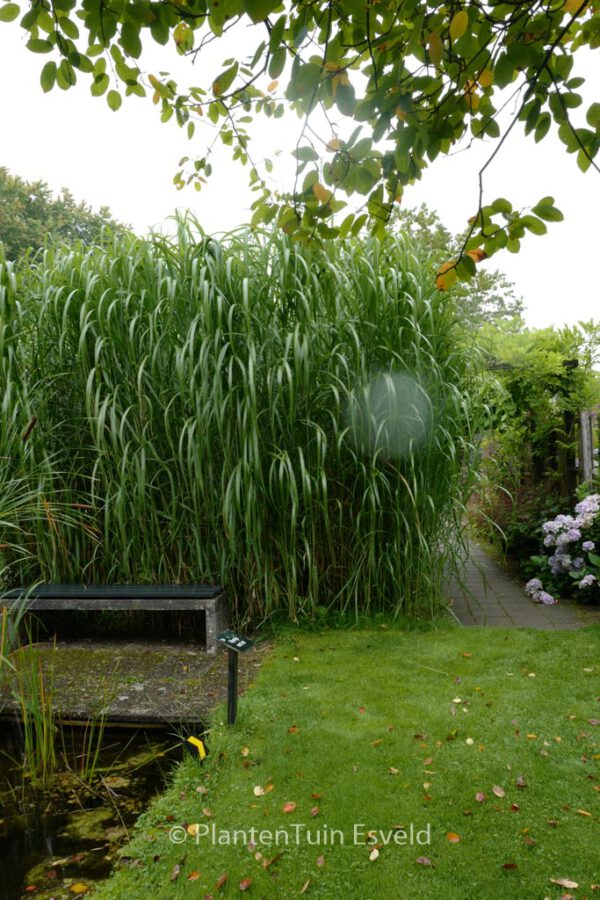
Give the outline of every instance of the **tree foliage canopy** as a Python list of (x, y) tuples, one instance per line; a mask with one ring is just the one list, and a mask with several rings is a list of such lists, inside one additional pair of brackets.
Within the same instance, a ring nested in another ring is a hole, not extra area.
[(25, 254), (29, 250), (35, 251), (43, 246), (47, 237), (62, 241), (82, 240), (86, 244), (97, 243), (101, 238), (103, 229), (108, 226), (114, 231), (122, 228), (112, 217), (108, 207), (102, 207), (96, 213), (84, 202), (77, 203), (69, 191), (64, 187), (59, 196), (54, 197), (50, 188), (44, 181), (28, 182), (18, 176), (11, 175), (6, 168), (0, 166), (0, 243), (7, 258), (14, 259)]
[[(539, 144), (553, 127), (582, 170), (594, 166), (600, 145), (600, 103), (593, 102), (574, 123), (571, 111), (582, 105), (582, 80), (573, 71), (576, 52), (600, 47), (600, 4), (591, 0), (428, 2), (421, 0), (298, 0), (292, 4), (269, 0), (38, 0), (28, 5), (2, 0), (0, 20), (20, 19), (29, 36), (28, 49), (48, 57), (41, 71), (41, 87), (68, 89), (82, 75), (89, 79), (93, 96), (104, 95), (111, 109), (119, 109), (123, 95), (151, 96), (165, 122), (173, 117), (192, 137), (198, 120), (210, 121), (235, 158), (248, 165), (255, 194), (253, 223), (274, 221), (297, 240), (357, 233), (367, 220), (375, 234), (383, 231), (406, 186), (420, 178), (427, 165), (441, 154), (448, 154), (460, 139), (496, 141), (479, 175), (480, 197), (458, 258), (447, 262), (438, 275), (438, 288), (447, 288), (459, 277), (473, 277), (476, 262), (504, 247), (516, 253), (526, 232), (544, 234), (547, 222), (563, 218), (550, 195), (523, 212), (502, 196), (484, 204), (484, 171), (517, 122)], [(268, 189), (268, 175), (253, 162), (247, 127), (257, 115), (280, 118), (287, 104), (303, 119), (296, 149), (297, 172), (294, 187), (282, 196)], [(202, 84), (183, 89), (169, 74), (143, 73), (140, 59), (145, 42), (171, 45), (176, 53), (199, 60), (208, 44), (234, 29), (244, 33), (245, 59), (228, 58), (216, 72), (205, 72)], [(199, 188), (212, 171), (209, 154), (190, 157), (175, 178), (179, 187), (193, 181)], [(332, 215), (341, 211), (352, 194), (364, 198), (364, 207), (335, 224)]]

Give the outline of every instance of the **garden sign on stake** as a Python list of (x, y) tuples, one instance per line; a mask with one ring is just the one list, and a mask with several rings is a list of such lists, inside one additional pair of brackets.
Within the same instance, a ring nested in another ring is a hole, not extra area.
[(238, 654), (247, 651), (253, 646), (254, 642), (248, 638), (228, 629), (217, 635), (216, 640), (228, 648), (228, 725), (235, 724), (237, 714), (238, 672)]

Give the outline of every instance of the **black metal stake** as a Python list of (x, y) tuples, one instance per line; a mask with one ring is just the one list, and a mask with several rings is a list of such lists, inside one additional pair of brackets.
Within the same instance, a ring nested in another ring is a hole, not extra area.
[(230, 647), (228, 650), (228, 724), (231, 725), (235, 724), (237, 715), (238, 674), (238, 652)]

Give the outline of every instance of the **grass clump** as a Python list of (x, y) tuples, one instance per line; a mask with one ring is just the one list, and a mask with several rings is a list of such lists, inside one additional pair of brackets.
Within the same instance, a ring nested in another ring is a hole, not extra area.
[(454, 302), (431, 287), (405, 237), (338, 243), (324, 250), (300, 249), (281, 236), (230, 235), (221, 243), (198, 235), (189, 223), (181, 222), (177, 240), (122, 238), (110, 249), (49, 249), (10, 283), (1, 311), (6, 331), (0, 413), (24, 429), (34, 413), (38, 420), (27, 439), (28, 465), (38, 465), (82, 527), (67, 530), (53, 517), (27, 533), (36, 564), (16, 568), (18, 577), (97, 582), (224, 581), (239, 615), (259, 620), (283, 608), (294, 622), (313, 618), (317, 607), (348, 612), (432, 612), (445, 559), (455, 558), (463, 507), (469, 488), (478, 411), (471, 398), (477, 373), (476, 359)]
[[(229, 730), (217, 718), (208, 738), (209, 756), (202, 766), (192, 760), (180, 767), (169, 791), (142, 816), (117, 874), (98, 890), (98, 898), (239, 896), (239, 885), (251, 879), (248, 896), (286, 898), (304, 893), (321, 898), (410, 896), (416, 900), (561, 897), (566, 890), (551, 880), (573, 880), (588, 897), (597, 881), (598, 776), (597, 645), (599, 629), (567, 633), (473, 629), (402, 633), (394, 629), (295, 635), (281, 642), (266, 660), (254, 686), (241, 698), (239, 723)], [(289, 834), (288, 845), (269, 843), (269, 834)], [(397, 844), (392, 835), (404, 832), (406, 840)], [(341, 831), (345, 842), (327, 839)]]

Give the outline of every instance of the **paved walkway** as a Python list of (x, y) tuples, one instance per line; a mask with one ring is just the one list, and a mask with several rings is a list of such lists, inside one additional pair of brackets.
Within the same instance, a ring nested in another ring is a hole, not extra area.
[(534, 603), (525, 593), (522, 585), (513, 579), (501, 568), (476, 544), (470, 543), (470, 555), (464, 574), (464, 586), (453, 582), (448, 586), (448, 598), (450, 602), (450, 611), (462, 626), (515, 627), (527, 627), (542, 630), (572, 630), (600, 621), (600, 610), (588, 610), (572, 601), (564, 601), (552, 606)]

